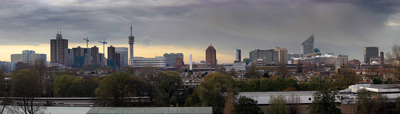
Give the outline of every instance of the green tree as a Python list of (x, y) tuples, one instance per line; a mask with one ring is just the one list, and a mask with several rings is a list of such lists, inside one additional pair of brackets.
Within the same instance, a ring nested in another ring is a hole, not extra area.
[(99, 86), (95, 91), (96, 96), (104, 101), (99, 105), (106, 106), (111, 106), (115, 107), (130, 106), (128, 105), (130, 101), (129, 97), (133, 97), (137, 96), (137, 90), (138, 86), (142, 86), (138, 84), (140, 84), (142, 80), (139, 79), (135, 77), (124, 72), (115, 72), (106, 77), (105, 77), (100, 81)]
[(382, 80), (378, 77), (374, 77), (373, 80), (373, 84), (382, 84)]
[(73, 92), (71, 88), (72, 83), (74, 79), (74, 76), (70, 75), (67, 75), (66, 74), (59, 76), (55, 77), (53, 85), (54, 91), (54, 96), (57, 97), (72, 97), (72, 92)]
[(276, 77), (271, 80), (271, 85), (273, 89), (273, 91), (282, 91), (287, 88), (284, 80), (282, 77)]
[(341, 104), (337, 102), (336, 101), (337, 97), (336, 97), (338, 94), (338, 90), (334, 89), (332, 89), (331, 84), (332, 83), (325, 83), (327, 84), (321, 83), (323, 84), (320, 84), (318, 88), (319, 88), (318, 91), (313, 94), (313, 100), (311, 104), (309, 105), (308, 109), (310, 110), (310, 114), (341, 114), (341, 110), (338, 108), (337, 107)]
[(38, 72), (33, 70), (27, 69), (22, 69), (17, 72), (11, 76), (12, 78), (12, 95), (15, 97), (20, 97), (21, 99), (16, 102), (16, 106), (12, 113), (20, 113), (29, 114), (42, 113), (45, 107), (43, 107), (39, 106), (42, 104), (35, 103), (33, 103), (37, 101), (33, 100), (37, 97), (41, 96), (41, 87), (42, 89), (41, 77)]
[(308, 81), (308, 90), (317, 90), (320, 85), (321, 85), (321, 81), (319, 77), (316, 77), (315, 76), (311, 77)]
[(303, 81), (302, 80), (299, 84), (299, 89), (297, 90), (304, 91), (310, 90), (308, 85), (309, 84)]
[(287, 78), (284, 80), (285, 86), (285, 88), (292, 87), (297, 89), (298, 87), (299, 89), (299, 85), (298, 85), (296, 80), (293, 78)]
[(395, 80), (394, 82), (393, 78), (388, 78), (386, 82), (385, 80), (385, 84), (395, 84)]
[(247, 97), (241, 96), (235, 103), (234, 107), (235, 107), (233, 112), (235, 113), (233, 114), (263, 114), (263, 113), (259, 107), (257, 105), (257, 101), (256, 101), (252, 99)]
[(245, 89), (246, 84), (247, 83), (242, 80), (235, 80), (235, 85), (234, 83), (235, 88), (238, 88), (240, 92), (244, 92), (248, 90)]
[(247, 80), (245, 88), (246, 91), (250, 92), (259, 91), (260, 86), (259, 79), (251, 79)]
[(272, 95), (270, 98), (269, 102), (268, 113), (269, 114), (287, 114), (289, 111), (287, 105), (286, 107), (286, 102), (287, 102), (285, 97), (281, 95), (275, 96)]
[(385, 112), (384, 109), (384, 104), (387, 100), (387, 97), (380, 94), (373, 93), (365, 89), (362, 89), (357, 92), (357, 96), (358, 114), (379, 114)]
[(99, 85), (100, 79), (95, 77), (83, 77), (79, 78), (76, 78), (74, 79), (70, 88), (72, 92), (72, 96), (70, 97), (95, 97), (95, 90)]
[(263, 91), (273, 91), (274, 89), (274, 87), (272, 85), (271, 79), (267, 78), (261, 78), (260, 83), (260, 90)]
[(155, 78), (155, 82), (158, 86), (158, 95), (156, 99), (158, 99), (159, 100), (156, 100), (160, 102), (156, 103), (158, 106), (165, 106), (176, 105), (177, 103), (182, 104), (184, 103), (184, 95), (179, 94), (182, 93), (180, 92), (185, 93), (178, 89), (183, 89), (183, 82), (178, 73), (176, 72), (170, 72), (162, 73), (164, 72), (160, 72), (153, 78)]
[[(237, 88), (234, 87), (234, 79), (230, 76), (225, 74), (217, 73), (213, 73), (206, 76), (205, 76), (198, 87), (197, 86), (194, 92), (187, 101), (186, 100), (185, 106), (212, 106), (213, 108), (214, 113), (220, 114), (221, 113), (229, 113), (233, 107), (234, 103), (234, 99), (235, 97), (238, 93)], [(225, 94), (227, 95), (222, 95)]]

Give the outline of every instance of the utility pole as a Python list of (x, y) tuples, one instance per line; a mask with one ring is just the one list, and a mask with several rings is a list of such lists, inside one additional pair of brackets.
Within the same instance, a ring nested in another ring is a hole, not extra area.
[[(102, 58), (103, 60), (105, 55), (105, 44), (107, 44), (107, 42), (105, 40), (104, 38), (103, 41), (97, 41), (103, 44), (103, 58)], [(103, 61), (102, 66), (104, 66), (104, 60)]]
[(89, 67), (88, 59), (89, 61), (88, 55), (88, 51), (89, 53), (88, 48), (88, 44), (89, 40), (88, 37), (85, 39), (84, 37), (83, 40), (86, 40), (87, 43), (86, 57), (86, 63)]

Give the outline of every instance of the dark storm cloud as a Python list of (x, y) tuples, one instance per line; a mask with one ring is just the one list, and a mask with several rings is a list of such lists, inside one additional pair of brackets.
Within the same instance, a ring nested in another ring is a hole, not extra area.
[[(0, 1), (0, 41), (0, 45), (34, 45), (48, 43), (50, 38), (55, 38), (56, 28), (62, 28), (63, 37), (69, 39), (70, 43), (83, 43), (82, 37), (89, 37), (94, 44), (98, 40), (106, 39), (111, 44), (127, 44), (127, 38), (130, 33), (128, 24), (133, 23), (133, 32), (138, 44), (153, 46), (161, 45), (165, 46), (169, 45), (188, 48), (205, 49), (211, 42), (220, 53), (234, 55), (234, 48), (242, 49), (245, 57), (249, 56), (245, 52), (255, 49), (270, 49), (276, 46), (288, 48), (289, 52), (300, 53), (300, 44), (314, 33), (316, 40), (315, 47), (320, 48), (323, 53), (329, 52), (349, 54), (350, 58), (362, 58), (362, 46), (381, 46), (388, 49), (396, 40), (399, 32), (385, 25), (393, 15), (398, 15), (400, 4), (397, 0), (378, 1), (372, 0), (288, 0), (270, 0), (266, 1), (250, 0), (215, 1), (207, 0), (177, 2), (172, 4), (164, 1), (117, 1), (101, 2), (94, 0), (86, 0), (68, 4), (45, 4), (48, 2), (24, 2)], [(398, 22), (397, 18), (393, 18), (392, 22)]]

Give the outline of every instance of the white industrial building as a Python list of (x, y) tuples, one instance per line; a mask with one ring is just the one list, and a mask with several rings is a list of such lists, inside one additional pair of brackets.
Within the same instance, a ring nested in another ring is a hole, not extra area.
[(231, 71), (229, 70), (234, 69), (236, 71), (246, 71), (246, 63), (242, 62), (234, 62), (236, 63), (228, 64), (223, 64), (223, 66), (227, 71)]
[(152, 67), (165, 68), (167, 64), (166, 62), (166, 58), (164, 57), (162, 57), (158, 56), (160, 57), (150, 58), (138, 57), (134, 57), (134, 67)]

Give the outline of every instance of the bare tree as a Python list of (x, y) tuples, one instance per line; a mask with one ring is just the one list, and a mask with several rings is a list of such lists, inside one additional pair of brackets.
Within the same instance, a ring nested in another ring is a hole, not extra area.
[(35, 101), (35, 97), (37, 97), (41, 95), (41, 91), (42, 85), (40, 81), (41, 79), (38, 72), (33, 70), (27, 69), (23, 69), (25, 70), (21, 70), (16, 73), (12, 75), (12, 93), (14, 97), (18, 97), (17, 98), (15, 105), (10, 108), (14, 111), (13, 113), (33, 114), (42, 113), (44, 112), (45, 107), (41, 106), (43, 105), (36, 102)]
[[(395, 80), (399, 80), (400, 78), (400, 46), (396, 44), (392, 46), (392, 51), (387, 53), (386, 54), (387, 57), (386, 62), (388, 63), (389, 67), (390, 67), (395, 71), (393, 72)], [(400, 84), (398, 83), (396, 84), (398, 88), (400, 88)], [(399, 82), (397, 81), (396, 81), (394, 82)]]
[(288, 105), (289, 113), (290, 114), (301, 114), (301, 110), (302, 111), (300, 106), (301, 102), (301, 100), (299, 96), (294, 94), (293, 94), (289, 97), (288, 101), (289, 107)]
[(289, 78), (291, 76), (291, 72), (289, 72), (288, 67), (287, 69), (285, 63), (281, 62), (279, 63), (278, 63), (276, 67), (277, 67), (276, 75), (282, 77), (284, 79)]
[(11, 104), (11, 100), (9, 98), (10, 94), (9, 96), (9, 91), (6, 85), (5, 80), (6, 74), (3, 73), (6, 71), (6, 66), (4, 69), (3, 65), (1, 68), (0, 66), (0, 93), (1, 97), (4, 97), (1, 99), (1, 103), (0, 104), (3, 106), (0, 109), (0, 113), (3, 114), (6, 108), (9, 108), (7, 107)]

